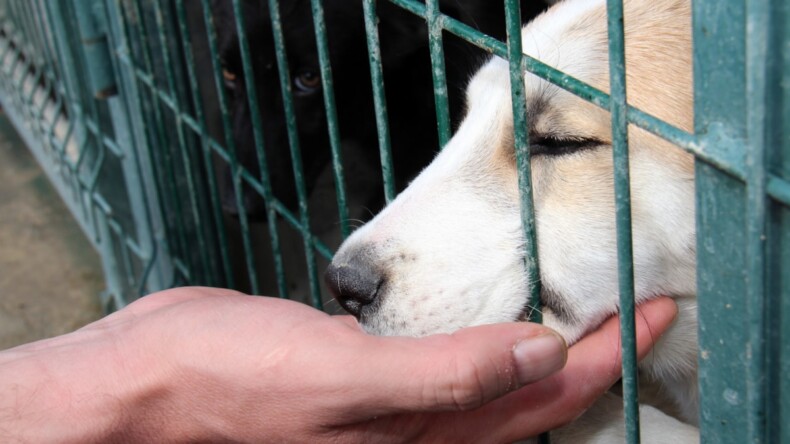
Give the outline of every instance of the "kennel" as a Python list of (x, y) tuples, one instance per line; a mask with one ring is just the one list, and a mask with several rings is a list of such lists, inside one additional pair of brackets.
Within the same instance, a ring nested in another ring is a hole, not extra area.
[[(324, 180), (337, 205), (315, 205), (305, 185), (278, 1), (259, 2), (270, 8), (298, 205), (296, 210), (282, 203), (272, 190), (255, 87), (248, 83), (258, 170), (243, 167), (236, 153), (209, 0), (81, 0), (54, 2), (43, 0), (5, 0), (0, 3), (0, 103), (101, 256), (108, 290), (101, 297), (107, 309), (117, 308), (149, 292), (182, 284), (227, 286), (251, 292), (301, 298), (319, 308), (325, 303), (318, 273), (349, 231), (354, 210), (339, 130), (322, 0), (311, 0), (332, 159)], [(700, 350), (699, 355), (700, 423), (703, 442), (790, 442), (790, 389), (785, 376), (790, 372), (790, 256), (790, 110), (790, 7), (782, 0), (693, 0), (695, 131), (692, 135), (626, 104), (621, 1), (609, 0), (611, 94), (606, 94), (521, 53), (520, 39), (497, 40), (440, 11), (438, 0), (384, 0), (424, 20), (428, 30), (439, 144), (449, 140), (451, 129), (442, 39), (452, 36), (508, 60), (513, 81), (530, 72), (612, 112), (615, 165), (627, 431), (629, 442), (638, 442), (633, 330), (633, 296), (626, 126), (636, 125), (677, 145), (696, 156), (697, 241)], [(364, 13), (381, 162), (381, 192), (387, 201), (396, 194), (375, 0), (361, 0)], [(521, 177), (523, 222), (527, 239), (534, 239), (523, 82), (512, 81), (516, 151)], [(266, 201), (266, 221), (249, 219), (239, 197), (247, 186)], [(228, 169), (240, 212), (232, 218), (222, 208), (220, 168)], [(505, 0), (508, 36), (519, 36), (519, 1)], [(252, 78), (249, 43), (241, 38), (240, 51), (245, 78)], [(532, 276), (538, 273), (535, 242), (530, 242), (526, 263)], [(231, 1), (236, 18), (243, 14), (240, 0)], [(338, 220), (329, 230), (316, 219)], [(240, 35), (244, 33), (244, 21), (235, 20)]]

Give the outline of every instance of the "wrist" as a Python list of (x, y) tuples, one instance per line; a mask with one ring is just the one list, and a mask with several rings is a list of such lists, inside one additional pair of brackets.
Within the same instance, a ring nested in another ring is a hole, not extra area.
[(29, 344), (0, 353), (0, 421), (0, 441), (45, 442), (102, 442), (125, 438), (142, 437), (154, 430), (143, 425), (155, 419), (156, 404), (163, 385), (160, 377), (151, 374), (135, 362), (133, 356), (119, 355), (113, 340), (101, 331), (80, 331), (64, 336)]

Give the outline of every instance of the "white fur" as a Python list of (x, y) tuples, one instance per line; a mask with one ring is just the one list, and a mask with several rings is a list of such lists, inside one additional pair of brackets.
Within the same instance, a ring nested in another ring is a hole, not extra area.
[[(515, 320), (526, 306), (529, 287), (524, 267), (524, 238), (520, 220), (517, 174), (508, 153), (512, 152), (512, 115), (508, 67), (505, 61), (495, 57), (472, 78), (467, 91), (468, 113), (454, 138), (417, 179), (372, 221), (354, 233), (339, 250), (335, 260), (340, 262), (364, 248), (388, 276), (376, 311), (359, 319), (364, 328), (373, 334), (418, 336), (453, 331), (461, 327)], [(675, 297), (681, 309), (676, 324), (662, 339), (641, 367), (647, 378), (659, 385), (685, 423), (697, 423), (694, 187), (691, 160), (642, 130), (630, 129), (631, 179), (635, 284), (638, 303), (663, 294)], [(572, 343), (618, 310), (617, 259), (611, 148), (607, 146), (562, 156), (535, 156), (531, 162), (542, 284), (549, 287), (576, 314), (572, 322), (563, 322), (549, 309), (544, 312), (544, 321)], [(607, 89), (608, 67), (603, 0), (570, 0), (561, 2), (522, 30), (524, 51), (572, 75)], [(551, 109), (530, 122), (532, 129), (568, 136), (594, 137), (605, 142), (610, 134), (608, 113), (530, 74), (525, 79), (527, 97)], [(674, 76), (664, 88), (657, 79), (634, 83), (636, 100), (657, 105), (657, 115), (690, 115), (690, 95), (686, 96), (682, 76)], [(651, 8), (684, 9), (683, 0), (633, 0), (625, 2), (627, 31), (630, 10), (635, 18), (633, 26), (663, 26), (650, 21)], [(654, 53), (627, 45), (627, 57), (649, 64)], [(681, 443), (696, 435), (681, 427), (676, 436)], [(670, 94), (669, 98), (643, 96), (661, 88)], [(647, 410), (656, 426), (661, 412)], [(610, 442), (591, 437), (589, 442)], [(672, 428), (672, 417), (664, 424)]]

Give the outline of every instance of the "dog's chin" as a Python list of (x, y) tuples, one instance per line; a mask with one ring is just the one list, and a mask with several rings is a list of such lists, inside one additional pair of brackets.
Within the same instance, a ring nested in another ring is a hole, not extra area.
[[(611, 310), (605, 310), (595, 313), (587, 313), (583, 317), (574, 322), (565, 322), (561, 316), (557, 316), (554, 310), (548, 307), (544, 307), (542, 311), (543, 316), (542, 323), (548, 327), (558, 332), (565, 340), (568, 345), (572, 345), (590, 333), (598, 329), (606, 320), (619, 313), (619, 303), (613, 306)], [(651, 296), (640, 298), (636, 307), (637, 315), (639, 317), (639, 306), (651, 300), (656, 299), (666, 295), (656, 294)]]
[[(462, 328), (493, 323), (526, 321), (528, 309), (520, 312), (516, 310), (504, 310), (498, 313), (487, 313), (484, 317), (477, 316), (467, 317), (459, 313), (435, 313), (428, 309), (426, 313), (392, 308), (377, 301), (369, 306), (363, 307), (359, 314), (358, 323), (366, 333), (378, 336), (402, 336), (419, 337), (437, 334), (448, 334)], [(569, 345), (576, 343), (583, 337), (599, 328), (605, 321), (619, 312), (617, 301), (613, 300), (609, 306), (599, 306), (599, 310), (584, 312), (572, 309), (566, 301), (559, 297), (550, 304), (545, 304), (542, 308), (542, 323), (560, 334)], [(657, 294), (652, 296), (639, 297), (639, 305), (662, 295)], [(465, 314), (468, 310), (458, 310)]]
[(449, 334), (465, 326), (449, 326), (445, 324), (438, 323), (434, 324), (421, 324), (393, 321), (389, 318), (375, 316), (366, 316), (362, 315), (358, 318), (358, 322), (363, 331), (370, 335), (385, 336), (421, 337), (438, 334)]
[(542, 323), (560, 334), (569, 346), (577, 342), (587, 334), (598, 328), (613, 313), (606, 313), (599, 316), (592, 317), (589, 322), (577, 323), (568, 323), (564, 322), (549, 308), (542, 309)]

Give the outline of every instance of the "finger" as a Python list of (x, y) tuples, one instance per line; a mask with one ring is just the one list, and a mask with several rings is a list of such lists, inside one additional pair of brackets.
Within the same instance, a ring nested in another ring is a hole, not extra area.
[(353, 374), (355, 391), (351, 396), (357, 396), (358, 403), (365, 406), (366, 414), (376, 411), (378, 415), (408, 411), (453, 411), (474, 409), (521, 386), (558, 371), (566, 361), (566, 350), (564, 341), (548, 327), (527, 323), (511, 323), (467, 328), (450, 335), (439, 335), (419, 339), (368, 337), (366, 358), (360, 363), (357, 355)]
[[(601, 327), (570, 348), (567, 364), (561, 372), (504, 398), (496, 405), (486, 406), (477, 413), (481, 418), (495, 409), (497, 417), (502, 418), (502, 422), (493, 428), (503, 433), (502, 441), (511, 441), (538, 434), (565, 424), (576, 418), (619, 379), (621, 372), (621, 358), (618, 317), (614, 317), (605, 322)], [(655, 343), (672, 323), (677, 313), (677, 306), (670, 298), (662, 298), (640, 305), (641, 316), (636, 317), (637, 356), (640, 360), (647, 354)]]

